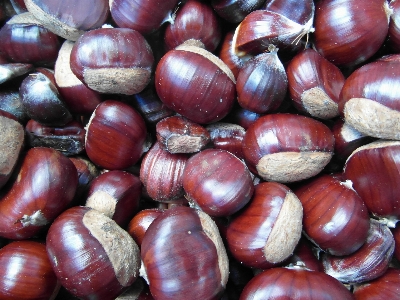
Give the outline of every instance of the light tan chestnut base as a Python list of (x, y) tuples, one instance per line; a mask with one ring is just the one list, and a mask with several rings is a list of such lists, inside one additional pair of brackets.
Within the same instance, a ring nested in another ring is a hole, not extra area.
[(116, 208), (117, 203), (117, 199), (113, 198), (110, 194), (104, 191), (99, 190), (92, 194), (87, 200), (85, 206), (95, 209), (110, 218), (112, 218), (114, 215)]
[(283, 204), (276, 221), (274, 227), (273, 227), (265, 245), (263, 251), (265, 258), (268, 262), (275, 263), (281, 262), (293, 254), (293, 252), (301, 237), (302, 231), (303, 208), (300, 201), (293, 192), (288, 192), (284, 200)]
[(204, 138), (201, 136), (178, 135), (177, 135), (171, 135), (165, 142), (167, 151), (174, 154), (175, 153), (193, 153), (198, 152), (204, 148)]
[(75, 75), (72, 71), (70, 67), (70, 56), (72, 49), (74, 45), (74, 42), (68, 40), (63, 43), (61, 47), (55, 64), (54, 71), (55, 81), (59, 87), (73, 87), (81, 85), (82, 83)]
[(316, 87), (308, 90), (304, 92), (301, 96), (301, 100), (304, 108), (311, 116), (322, 119), (330, 119), (335, 117), (339, 115), (338, 104), (331, 99), (320, 87)]
[(266, 181), (274, 181), (282, 183), (293, 182), (298, 181), (312, 177), (318, 174), (328, 164), (331, 159), (333, 154), (328, 152), (319, 152), (306, 151), (302, 152), (286, 152), (269, 154), (262, 157), (256, 166), (259, 175)]
[(387, 107), (375, 101), (364, 98), (353, 98), (346, 102), (344, 109), (344, 118), (346, 123), (355, 128), (355, 129), (368, 136), (385, 139), (391, 139), (400, 140), (400, 112)]

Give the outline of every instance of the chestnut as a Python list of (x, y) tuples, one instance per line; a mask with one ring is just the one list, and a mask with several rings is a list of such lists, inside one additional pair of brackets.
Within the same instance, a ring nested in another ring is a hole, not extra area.
[(37, 241), (23, 240), (25, 241), (15, 241), (11, 242), (0, 249), (0, 275), (2, 279), (0, 282), (0, 298), (12, 300), (44, 300), (55, 299), (60, 287), (59, 283), (48, 258), (45, 244)]
[(393, 268), (389, 268), (384, 274), (376, 279), (363, 284), (356, 285), (353, 292), (356, 300), (376, 300), (395, 299), (398, 295), (398, 287), (400, 283), (400, 270)]
[(86, 130), (86, 137), (85, 146), (86, 152), (91, 161), (100, 166), (107, 169), (125, 169), (135, 164), (139, 159), (143, 153), (147, 131), (144, 121), (137, 111), (125, 103), (113, 100), (106, 100), (97, 106), (91, 117)]
[(77, 186), (77, 171), (73, 163), (65, 156), (55, 149), (38, 147), (29, 149), (22, 161), (22, 164), (18, 174), (17, 180), (13, 183), (10, 189), (2, 198), (0, 202), (0, 236), (12, 239), (24, 239), (36, 236), (62, 212), (68, 207), (74, 196)]
[(32, 64), (26, 63), (9, 63), (5, 64), (0, 64), (0, 84), (12, 79), (26, 74), (32, 71), (34, 67), (33, 66)]
[(263, 116), (256, 120), (247, 130), (243, 142), (243, 153), (247, 164), (252, 172), (261, 176), (264, 180), (271, 181), (277, 181), (282, 183), (298, 181), (312, 177), (321, 172), (331, 159), (333, 154), (334, 144), (333, 134), (327, 126), (320, 122), (305, 116), (278, 113)]
[(254, 188), (251, 175), (245, 164), (237, 157), (228, 151), (216, 149), (206, 149), (190, 157), (186, 164), (183, 174), (182, 180), (187, 199), (191, 204), (199, 207), (206, 213), (213, 217), (228, 216), (234, 214), (245, 206), (250, 200), (254, 191)]
[(222, 41), (220, 48), (219, 55), (218, 55), (221, 60), (227, 65), (234, 75), (236, 79), (238, 74), (238, 73), (244, 63), (244, 60), (236, 55), (233, 45), (234, 31), (232, 30), (225, 34), (225, 36)]
[(25, 124), (28, 121), (29, 117), (27, 116), (26, 111), (20, 98), (19, 93), (19, 87), (17, 88), (9, 88), (1, 89), (0, 92), (0, 110), (4, 112), (7, 112), (14, 116), (21, 124)]
[(70, 56), (70, 66), (72, 71), (80, 81), (84, 83), (90, 88), (101, 93), (132, 95), (141, 91), (145, 88), (150, 81), (150, 77), (154, 59), (152, 51), (148, 43), (142, 35), (137, 31), (126, 28), (98, 28), (85, 33), (77, 40), (72, 49)]
[(130, 221), (127, 228), (127, 231), (132, 237), (140, 248), (142, 243), (144, 236), (148, 228), (153, 221), (165, 211), (164, 209), (160, 208), (147, 208), (149, 209), (144, 209), (138, 212)]
[(112, 220), (97, 210), (86, 207), (76, 206), (65, 211), (52, 223), (46, 237), (46, 250), (55, 273), (61, 284), (72, 294), (82, 299), (114, 299), (130, 286), (139, 275), (140, 259), (139, 248), (127, 232), (120, 227)]
[(143, 275), (147, 280), (152, 295), (156, 300), (160, 299), (165, 300), (172, 299), (176, 300), (185, 299), (199, 300), (214, 299), (221, 295), (227, 283), (229, 271), (228, 258), (221, 238), (216, 225), (206, 213), (187, 207), (177, 207), (167, 210), (155, 219), (148, 228), (144, 236), (141, 247), (141, 256), (143, 264)]
[(249, 204), (243, 211), (239, 212), (233, 220), (229, 223), (227, 231), (227, 242), (230, 252), (236, 260), (249, 267), (265, 269), (282, 262), (292, 254), (301, 237), (302, 227), (303, 210), (301, 202), (291, 190), (286, 186), (282, 184), (274, 182), (264, 182), (255, 186), (254, 194)]
[(212, 0), (211, 5), (220, 17), (227, 21), (231, 23), (238, 23), (242, 21), (249, 13), (255, 10), (260, 9), (265, 0)]

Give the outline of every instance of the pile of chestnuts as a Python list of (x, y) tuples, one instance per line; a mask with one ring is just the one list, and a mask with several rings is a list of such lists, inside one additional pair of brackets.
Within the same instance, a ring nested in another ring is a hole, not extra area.
[(400, 1), (396, 0), (79, 0), (3, 0), (0, 6), (0, 299), (35, 300), (109, 299), (204, 300), (299, 299), (400, 299), (400, 153)]

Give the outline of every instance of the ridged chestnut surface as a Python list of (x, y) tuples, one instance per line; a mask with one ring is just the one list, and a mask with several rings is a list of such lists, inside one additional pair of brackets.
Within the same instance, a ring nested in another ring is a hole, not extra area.
[(306, 49), (298, 54), (291, 60), (286, 69), (287, 73), (289, 90), (293, 103), (298, 110), (305, 112), (314, 117), (324, 119), (329, 119), (339, 115), (339, 110), (338, 106), (339, 98), (345, 79), (340, 69), (326, 59), (313, 49)]
[(326, 253), (322, 253), (321, 260), (324, 270), (324, 272), (344, 283), (359, 283), (369, 281), (379, 277), (385, 273), (389, 266), (394, 251), (395, 243), (393, 236), (389, 228), (385, 225), (371, 218), (370, 223), (370, 227), (367, 239), (360, 249), (350, 255), (344, 256), (334, 256)]
[(244, 163), (234, 155), (227, 151), (216, 149), (206, 149), (193, 156), (187, 161), (183, 174), (183, 186), (189, 201), (200, 207), (203, 211), (212, 216), (229, 216), (241, 209), (248, 203), (252, 196), (254, 189), (251, 176), (249, 171)]
[(25, 0), (26, 7), (44, 26), (56, 34), (68, 40), (76, 40), (86, 31), (100, 27), (104, 24), (109, 15), (108, 0), (71, 0), (67, 1), (59, 0)]
[(383, 43), (386, 37), (388, 31), (389, 17), (391, 14), (387, 0), (364, 0), (360, 1), (346, 0), (324, 0), (316, 2), (315, 19), (315, 48), (320, 54), (330, 61), (339, 66), (347, 66), (360, 64), (376, 53)]
[(323, 272), (311, 271), (299, 268), (273, 268), (262, 272), (254, 277), (245, 287), (240, 297), (240, 300), (261, 299), (275, 299), (328, 300), (340, 299), (345, 300), (350, 300), (354, 298), (350, 291), (340, 282)]
[(349, 124), (356, 129), (366, 135), (379, 138), (400, 140), (399, 130), (400, 110), (400, 55), (396, 54), (387, 56), (358, 68), (347, 78), (341, 91), (339, 108), (343, 115), (345, 122)]
[(393, 268), (389, 268), (383, 275), (374, 280), (368, 282), (364, 284), (356, 285), (354, 291), (354, 295), (356, 300), (378, 300), (397, 299), (399, 296), (400, 274), (400, 270)]
[(326, 165), (330, 160), (333, 154), (334, 140), (332, 133), (327, 126), (316, 120), (303, 116), (291, 114), (270, 114), (261, 117), (254, 122), (247, 130), (243, 142), (243, 153), (247, 164), (252, 171), (268, 181), (289, 182), (297, 181), (312, 177), (319, 173)]
[(154, 220), (148, 228), (145, 234), (141, 247), (141, 257), (151, 292), (155, 300), (165, 300), (172, 299), (176, 300), (185, 299), (199, 300), (214, 299), (221, 295), (228, 279), (228, 258), (216, 225), (207, 214), (188, 207), (175, 207), (166, 211)]
[(69, 292), (80, 299), (114, 299), (132, 284), (138, 276), (140, 264), (140, 255), (139, 248), (127, 232), (122, 229), (112, 220), (96, 210), (86, 207), (76, 206), (63, 212), (51, 225), (46, 238), (46, 248), (52, 266), (58, 279)]
[(182, 45), (173, 50), (168, 51), (162, 58), (157, 66), (155, 74), (155, 84), (157, 93), (162, 101), (171, 109), (189, 119), (199, 124), (212, 123), (220, 120), (228, 114), (234, 102), (236, 94), (235, 87), (236, 82), (234, 76), (228, 67), (217, 57), (210, 52), (198, 47)]
[(380, 140), (357, 148), (349, 157), (344, 167), (344, 179), (351, 181), (353, 187), (364, 201), (370, 213), (380, 218), (385, 219), (390, 227), (394, 227), (395, 222), (400, 219), (400, 200), (398, 196), (400, 192), (400, 177), (398, 156), (400, 155), (400, 141), (384, 141)]
[(111, 170), (100, 175), (91, 182), (85, 206), (93, 208), (101, 212), (113, 220), (122, 227), (125, 227), (129, 221), (137, 211), (139, 207), (139, 203), (142, 190), (142, 186), (139, 178), (131, 173), (119, 170)]
[(17, 300), (45, 300), (54, 299), (58, 292), (60, 286), (52, 268), (50, 261), (47, 255), (45, 244), (39, 242), (26, 240), (24, 241), (15, 241), (8, 244), (0, 249), (0, 275), (2, 279), (0, 282), (0, 299)]
[(96, 164), (104, 168), (111, 169), (125, 169), (135, 164), (139, 159), (142, 154), (147, 131), (144, 121), (138, 112), (128, 105), (119, 101), (107, 100), (100, 104), (93, 113), (87, 127), (85, 147), (87, 155)]
[(175, 7), (178, 3), (178, 0), (163, 0), (165, 1), (149, 0), (144, 1), (142, 0), (110, 0), (109, 5), (112, 18), (119, 27), (133, 29), (138, 31), (143, 34), (149, 34), (158, 29), (163, 23), (171, 18), (171, 15)]
[(0, 236), (12, 239), (24, 239), (33, 237), (39, 233), (61, 213), (68, 207), (73, 199), (77, 185), (77, 170), (71, 161), (65, 156), (58, 151), (50, 148), (32, 148), (26, 154), (24, 158), (16, 180), (9, 191), (3, 197), (0, 202)]
[(227, 231), (227, 241), (230, 251), (235, 259), (244, 264), (250, 267), (263, 269), (271, 267), (289, 257), (293, 252), (301, 236), (303, 211), (301, 203), (294, 193), (287, 187), (282, 184), (273, 182), (256, 184), (254, 194), (248, 206), (242, 211), (229, 223)]
[(153, 54), (149, 45), (143, 36), (137, 31), (126, 28), (101, 28), (92, 30), (84, 34), (77, 40), (72, 49), (70, 59), (70, 64), (72, 72), (84, 83), (90, 88), (101, 93), (122, 94), (131, 95), (142, 91), (150, 81), (150, 76), (154, 60)]
[(323, 175), (308, 182), (295, 191), (295, 193), (302, 203), (304, 211), (303, 223), (304, 231), (311, 240), (321, 249), (333, 255), (341, 256), (351, 254), (360, 248), (364, 243), (367, 237), (370, 224), (368, 211), (362, 199), (352, 188), (351, 183), (345, 181), (341, 181), (341, 178), (333, 175)]

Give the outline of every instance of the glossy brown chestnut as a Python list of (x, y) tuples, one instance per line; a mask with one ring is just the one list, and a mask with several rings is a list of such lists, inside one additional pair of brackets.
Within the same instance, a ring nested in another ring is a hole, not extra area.
[(398, 194), (400, 186), (400, 178), (399, 171), (400, 165), (397, 158), (400, 153), (400, 142), (396, 141), (385, 141), (379, 140), (358, 148), (348, 158), (344, 167), (344, 179), (351, 181), (353, 187), (361, 197), (365, 203), (370, 213), (382, 219), (386, 220), (388, 226), (393, 227), (400, 217), (400, 211)]
[(198, 0), (189, 0), (182, 4), (182, 6), (178, 8), (173, 23), (169, 23), (166, 27), (164, 35), (164, 39), (167, 50), (170, 50), (180, 45), (187, 40), (197, 40), (203, 43), (205, 47), (208, 51), (213, 52), (217, 47), (221, 39), (221, 29), (215, 13), (211, 6)]
[(163, 23), (172, 19), (171, 13), (172, 14), (179, 0), (166, 0), (162, 1), (152, 0), (143, 1), (129, 0), (110, 0), (109, 4), (112, 18), (119, 27), (133, 29), (138, 31), (143, 34), (149, 34), (160, 28)]
[(44, 125), (55, 126), (63, 126), (72, 120), (72, 116), (60, 95), (56, 86), (54, 78), (54, 72), (49, 69), (41, 69), (36, 72), (29, 75), (22, 81), (19, 92), (21, 100), (28, 116), (38, 122)]
[(232, 30), (225, 34), (225, 35), (222, 41), (219, 54), (219, 58), (227, 65), (237, 79), (238, 72), (243, 65), (244, 64), (244, 60), (236, 55), (233, 45), (234, 30), (233, 32)]
[(10, 80), (17, 77), (21, 76), (30, 72), (33, 70), (33, 65), (28, 63), (9, 63), (5, 64), (1, 64), (0, 67), (0, 84), (1, 84)]
[(164, 119), (157, 123), (156, 128), (156, 132), (157, 140), (162, 148), (171, 153), (193, 153), (198, 152), (205, 148), (210, 140), (210, 134), (204, 127), (185, 118), (180, 116), (172, 116)]
[(104, 24), (108, 17), (109, 12), (108, 1), (106, 0), (74, 0), (66, 2), (62, 0), (25, 0), (26, 7), (43, 25), (45, 27), (56, 34), (66, 39), (75, 41), (86, 31), (100, 27)]
[(235, 259), (249, 267), (265, 269), (273, 266), (287, 259), (293, 252), (301, 236), (303, 211), (301, 203), (294, 193), (287, 187), (282, 184), (273, 182), (264, 182), (255, 186), (254, 196), (252, 198), (249, 205), (234, 218), (228, 226), (227, 233), (227, 241), (230, 251)]
[(68, 207), (74, 196), (77, 185), (77, 172), (75, 167), (69, 159), (58, 151), (50, 148), (33, 148), (28, 151), (23, 160), (17, 179), (13, 184), (11, 188), (1, 200), (0, 205), (0, 236), (12, 239), (24, 239), (32, 237), (40, 233), (43, 228), (50, 223), (63, 211)]
[(28, 119), (29, 119), (26, 113), (25, 109), (19, 96), (19, 87), (15, 88), (3, 89), (0, 90), (0, 110), (4, 112), (7, 112), (16, 117), (16, 118), (21, 124), (25, 124)]
[(241, 126), (246, 130), (250, 127), (250, 125), (256, 121), (259, 118), (265, 114), (260, 114), (253, 112), (250, 111), (243, 108), (237, 104), (234, 107), (229, 114), (225, 120)]
[(91, 182), (85, 206), (90, 207), (99, 211), (115, 221), (119, 225), (124, 228), (137, 211), (138, 210), (142, 187), (140, 180), (137, 176), (127, 172), (119, 170), (111, 170), (100, 175)]
[(141, 256), (146, 277), (152, 294), (155, 300), (161, 299), (165, 300), (172, 299), (176, 300), (185, 299), (200, 300), (215, 299), (222, 294), (228, 279), (228, 258), (217, 227), (210, 217), (203, 212), (187, 207), (175, 207), (164, 212), (151, 223), (146, 232), (141, 247)]
[(247, 164), (252, 171), (268, 181), (289, 182), (297, 181), (309, 178), (321, 172), (333, 155), (334, 139), (332, 133), (327, 126), (316, 120), (303, 116), (291, 114), (270, 114), (261, 117), (254, 122), (247, 130), (243, 142), (243, 153)]
[(220, 120), (228, 114), (234, 102), (236, 94), (235, 87), (236, 82), (234, 76), (228, 67), (217, 57), (210, 52), (198, 47), (182, 45), (173, 50), (167, 52), (158, 63), (155, 74), (155, 84), (157, 93), (162, 101), (171, 109), (192, 121), (201, 124), (212, 123)]
[(77, 121), (72, 121), (63, 126), (57, 127), (52, 127), (43, 125), (33, 120), (26, 122), (25, 131), (27, 138), (27, 143), (29, 147), (46, 147), (53, 148), (61, 152), (65, 155), (75, 155), (81, 153), (84, 149), (86, 131), (81, 123)]
[(50, 226), (46, 239), (46, 248), (52, 266), (57, 277), (63, 286), (72, 294), (82, 299), (114, 299), (132, 284), (138, 276), (140, 264), (140, 257), (139, 248), (127, 232), (122, 229), (112, 220), (97, 210), (86, 207), (77, 206), (64, 211)]
[(184, 154), (172, 154), (162, 148), (160, 143), (156, 142), (143, 158), (140, 169), (140, 178), (148, 195), (154, 200), (162, 202), (172, 202), (184, 196), (183, 181), (183, 174), (185, 166), (189, 157)]
[(390, 16), (389, 28), (388, 33), (388, 42), (391, 48), (394, 52), (398, 53), (400, 49), (400, 2), (396, 0), (393, 0), (389, 2), (389, 6), (392, 10), (392, 14)]
[(392, 228), (392, 232), (395, 242), (395, 247), (394, 256), (399, 262), (400, 260), (400, 223), (397, 223), (397, 225), (393, 230)]
[(0, 249), (0, 275), (2, 279), (0, 282), (0, 299), (17, 300), (45, 300), (54, 299), (59, 290), (60, 286), (51, 265), (46, 251), (46, 247), (43, 243), (25, 240), (26, 241), (13, 241)]
[(355, 286), (354, 295), (356, 300), (377, 300), (394, 299), (398, 298), (399, 294), (398, 288), (400, 283), (400, 270), (393, 268), (389, 268), (383, 275), (376, 279), (372, 281), (362, 284)]
[(286, 267), (295, 266), (303, 267), (311, 271), (318, 271), (323, 272), (322, 266), (315, 253), (314, 249), (314, 245), (303, 235), (302, 235), (295, 249), (293, 254), (286, 260), (285, 260), (284, 264)]
[(271, 52), (266, 52), (258, 55), (245, 62), (238, 74), (236, 87), (238, 103), (245, 109), (261, 114), (273, 111), (279, 107), (284, 99), (287, 91), (288, 83), (286, 72), (284, 67), (277, 55), (277, 50), (273, 45), (267, 49)]
[(342, 181), (339, 176), (331, 175), (323, 175), (311, 180), (295, 190), (295, 193), (300, 200), (304, 210), (303, 225), (304, 231), (308, 238), (320, 248), (324, 251), (333, 255), (340, 256), (351, 254), (360, 248), (364, 243), (367, 237), (370, 224), (368, 211), (362, 199), (353, 189), (350, 182)]
[(89, 31), (84, 34), (77, 40), (72, 49), (70, 56), (70, 65), (72, 72), (76, 75), (78, 79), (84, 83), (90, 88), (101, 93), (122, 94), (131, 95), (142, 91), (150, 81), (150, 77), (154, 59), (151, 48), (143, 36), (137, 31), (126, 28), (102, 28)]
[(142, 243), (144, 236), (148, 228), (153, 221), (165, 211), (164, 209), (156, 208), (151, 208), (147, 209), (144, 209), (138, 212), (130, 221), (127, 228), (127, 231), (132, 237), (140, 248)]
[(313, 49), (306, 49), (298, 54), (291, 60), (286, 69), (288, 80), (289, 92), (296, 108), (301, 112), (305, 112), (314, 117), (324, 119), (330, 119), (339, 115), (339, 107), (338, 109), (339, 96), (344, 83), (345, 79), (340, 69), (323, 57)]
[(97, 105), (101, 103), (103, 99), (100, 94), (84, 85), (75, 75), (71, 70), (70, 65), (70, 54), (74, 45), (74, 42), (66, 40), (62, 45), (59, 51), (59, 54), (54, 67), (54, 75), (56, 84), (59, 92), (71, 113), (79, 115), (89, 115), (93, 112)]
[(238, 23), (242, 21), (249, 13), (257, 9), (261, 8), (264, 1), (262, 0), (212, 0), (211, 3), (212, 6), (219, 16), (225, 20), (231, 23)]
[(398, 123), (400, 119), (399, 91), (400, 75), (400, 55), (396, 54), (387, 56), (365, 65), (354, 71), (346, 80), (341, 92), (339, 107), (344, 117), (345, 122), (364, 134), (372, 137), (388, 139), (400, 139), (399, 128)]
[(12, 118), (0, 114), (0, 189), (4, 186), (9, 179), (17, 163), (20, 154), (23, 149), (25, 139), (23, 126), (16, 120)]
[(383, 43), (387, 35), (388, 31), (389, 17), (391, 13), (387, 0), (365, 0), (361, 1), (345, 0), (324, 0), (316, 2), (315, 19), (315, 37), (314, 42), (316, 50), (323, 56), (330, 61), (339, 66), (353, 66), (362, 63), (376, 53)]
[(304, 24), (314, 17), (314, 12), (315, 8), (314, 5), (314, 1), (310, 0), (299, 1), (295, 0), (266, 0), (261, 9), (275, 12), (287, 17), (287, 18), (300, 24)]
[(366, 282), (377, 278), (384, 274), (388, 268), (394, 251), (395, 243), (393, 236), (390, 230), (386, 225), (382, 224), (372, 218), (371, 221), (368, 236), (363, 246), (358, 250), (350, 255), (339, 257), (324, 253), (321, 255), (321, 260), (324, 270), (324, 272), (344, 283), (357, 283)]
[(60, 46), (60, 42), (57, 36), (45, 28), (43, 26), (31, 13), (24, 13), (22, 14), (16, 15), (7, 22), (0, 30), (0, 38), (2, 42), (1, 50), (0, 51), (9, 61), (17, 63), (29, 63), (38, 66), (52, 66), (56, 60)]
[(195, 205), (199, 206), (202, 210), (211, 216), (229, 216), (243, 208), (250, 200), (254, 191), (254, 187), (250, 173), (245, 164), (234, 155), (227, 151), (216, 149), (206, 149), (196, 154), (189, 159), (185, 167), (182, 179), (184, 188), (188, 201)]
[(273, 268), (262, 272), (254, 277), (245, 287), (240, 297), (240, 300), (261, 299), (306, 299), (310, 300), (331, 299), (337, 299), (350, 300), (354, 298), (350, 291), (341, 283), (335, 279), (322, 272), (312, 271), (300, 268)]
[(107, 169), (124, 169), (133, 165), (138, 161), (142, 154), (147, 132), (145, 124), (139, 113), (128, 105), (118, 101), (110, 100), (106, 100), (99, 105), (93, 113), (91, 118), (87, 127), (85, 148), (88, 156), (95, 164)]

